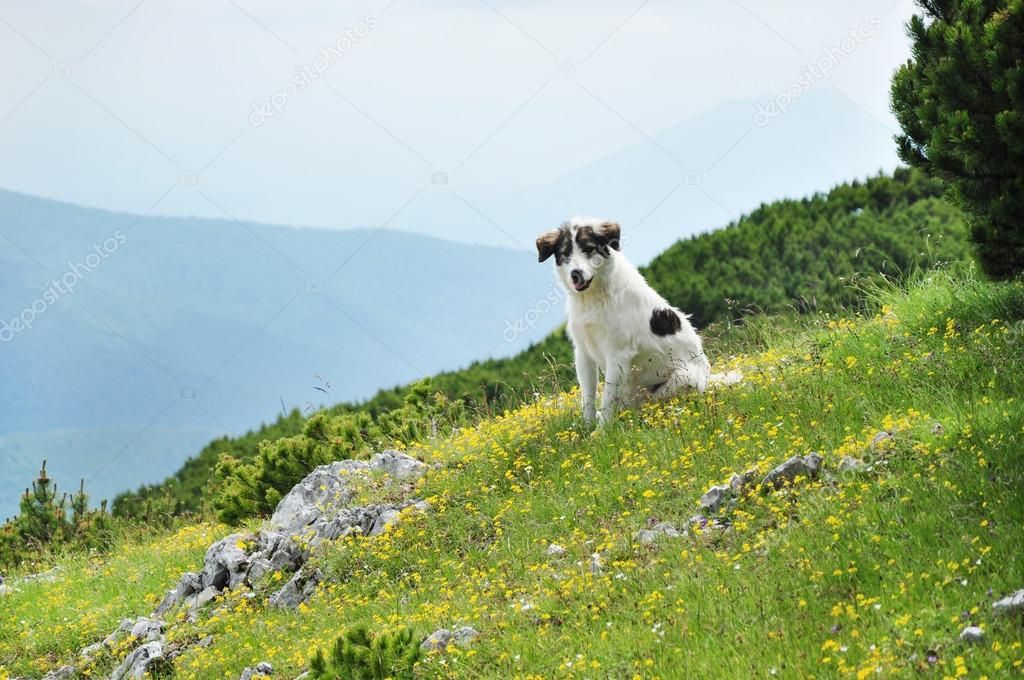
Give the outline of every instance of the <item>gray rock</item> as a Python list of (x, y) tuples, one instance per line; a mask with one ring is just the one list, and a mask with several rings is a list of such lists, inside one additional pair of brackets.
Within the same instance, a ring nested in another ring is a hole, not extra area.
[(731, 488), (728, 486), (713, 486), (700, 497), (700, 505), (705, 511), (713, 513), (717, 512), (721, 507), (722, 503), (726, 501), (731, 495)]
[(133, 650), (112, 673), (108, 680), (138, 680), (142, 678), (153, 663), (163, 658), (163, 644), (158, 641), (151, 641)]
[(603, 571), (604, 562), (600, 553), (596, 552), (591, 555), (588, 565), (588, 569), (592, 575), (600, 575)]
[(202, 648), (209, 647), (213, 642), (213, 636), (209, 635), (202, 638), (195, 643), (195, 646)]
[(386, 450), (372, 457), (369, 462), (371, 470), (386, 474), (395, 479), (402, 481), (416, 480), (424, 474), (428, 468), (426, 464), (401, 452), (390, 450)]
[(186, 599), (186, 603), (191, 610), (196, 610), (204, 606), (215, 599), (222, 592), (213, 586), (210, 586), (195, 594)]
[(234, 588), (243, 583), (251, 558), (238, 544), (243, 543), (248, 543), (256, 540), (256, 537), (248, 534), (237, 533), (228, 536), (212, 544), (205, 555), (204, 566), (201, 576), (201, 585), (205, 588), (213, 587), (221, 591), (227, 587)]
[(128, 634), (138, 640), (149, 641), (157, 640), (161, 638), (165, 623), (158, 619), (151, 619), (144, 617), (139, 617), (132, 625)]
[(269, 598), (269, 606), (285, 609), (294, 609), (314, 594), (322, 578), (322, 573), (317, 569), (306, 575), (301, 571), (296, 573), (289, 582)]
[(644, 545), (655, 545), (660, 538), (678, 538), (684, 536), (674, 525), (666, 522), (662, 522), (655, 525), (651, 528), (638, 531), (636, 537), (639, 542)]
[(454, 630), (452, 633), (452, 639), (456, 645), (464, 647), (472, 644), (480, 635), (478, 631), (471, 627), (467, 626), (463, 626)]
[(984, 630), (979, 627), (973, 626), (967, 626), (961, 632), (959, 638), (965, 642), (974, 643), (979, 643), (983, 641), (985, 635)]
[(41, 679), (44, 680), (66, 680), (73, 677), (76, 674), (77, 670), (74, 666), (67, 665), (50, 672)]
[(188, 597), (201, 590), (201, 580), (200, 575), (192, 572), (186, 572), (181, 578), (175, 588), (171, 589), (162, 601), (153, 612), (153, 616), (161, 616), (183, 601)]
[(63, 567), (55, 566), (48, 570), (34, 574), (27, 575), (21, 578), (21, 581), (26, 583), (33, 582), (42, 582), (51, 583), (56, 581), (64, 570)]
[(863, 471), (866, 467), (866, 464), (861, 459), (849, 456), (844, 456), (840, 461), (837, 467), (837, 472), (842, 474), (849, 473), (855, 473)]
[(6, 584), (0, 583), (0, 596), (3, 596), (17, 592), (17, 589), (12, 586)]
[(733, 474), (729, 481), (729, 486), (732, 492), (737, 496), (742, 495), (746, 489), (756, 478), (758, 474), (757, 468), (753, 468), (741, 473)]
[(370, 537), (378, 536), (386, 532), (388, 528), (394, 524), (399, 519), (400, 511), (396, 508), (387, 508), (380, 513), (374, 522), (368, 534)]
[(130, 619), (124, 618), (121, 621), (118, 627), (103, 640), (103, 644), (109, 647), (114, 646), (120, 638), (126, 635), (130, 631), (135, 622)]
[(822, 458), (816, 453), (812, 453), (805, 456), (793, 456), (769, 472), (761, 482), (761, 486), (766, 489), (778, 488), (793, 482), (796, 477), (801, 476), (809, 478), (816, 478), (821, 468)]
[(553, 557), (557, 558), (564, 557), (567, 553), (566, 549), (562, 546), (555, 543), (550, 543), (545, 552), (545, 556)]
[(345, 460), (318, 467), (298, 484), (280, 501), (270, 521), (271, 528), (290, 533), (297, 533), (325, 515), (330, 515), (346, 505), (353, 497), (352, 480), (354, 476), (376, 472), (386, 474), (397, 480), (406, 481), (423, 475), (427, 468), (425, 464), (405, 454), (394, 451), (387, 451), (374, 455), (369, 461), (355, 460)]
[(268, 662), (261, 662), (254, 668), (245, 668), (239, 678), (239, 680), (254, 680), (271, 676), (272, 674), (272, 665)]
[(453, 635), (451, 630), (442, 628), (435, 631), (428, 636), (421, 644), (421, 649), (429, 651), (440, 650), (444, 650), (452, 640)]
[(870, 446), (871, 450), (875, 452), (881, 452), (883, 443), (886, 442), (895, 442), (895, 435), (890, 431), (880, 431), (874, 435), (871, 441)]
[(276, 571), (270, 561), (262, 557), (251, 559), (246, 577), (246, 582), (250, 584), (254, 584), (263, 580), (267, 575)]
[(479, 636), (479, 632), (471, 627), (465, 626), (453, 631), (443, 628), (437, 630), (430, 634), (421, 644), (421, 648), (428, 651), (437, 650), (445, 650), (451, 644), (463, 647), (471, 645)]
[(105, 647), (104, 643), (101, 641), (89, 645), (81, 649), (79, 653), (82, 657), (88, 658), (103, 650)]
[(993, 604), (993, 609), (997, 614), (1012, 615), (1020, 612), (1024, 612), (1024, 588), (1008, 596), (1001, 599)]

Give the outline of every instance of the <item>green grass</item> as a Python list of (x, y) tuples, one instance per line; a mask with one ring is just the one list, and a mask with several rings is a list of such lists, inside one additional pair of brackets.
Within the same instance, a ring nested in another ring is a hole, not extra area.
[[(440, 626), (472, 625), (482, 633), (474, 647), (431, 655), (416, 668), (420, 677), (725, 677), (1019, 677), (1024, 658), (1022, 621), (992, 617), (991, 602), (1024, 584), (1024, 408), (1024, 285), (982, 283), (970, 276), (933, 272), (905, 291), (875, 291), (873, 315), (849, 319), (823, 316), (750, 325), (732, 346), (744, 346), (745, 355), (712, 357), (718, 367), (737, 366), (746, 377), (739, 386), (645, 407), (597, 434), (582, 428), (571, 395), (554, 395), (481, 423), (477, 428), (415, 450), (423, 458), (444, 463), (415, 492), (431, 500), (433, 513), (406, 521), (378, 540), (349, 538), (326, 549), (315, 559), (330, 578), (320, 594), (294, 613), (267, 610), (264, 599), (231, 594), (194, 625), (178, 619), (171, 637), (213, 636), (212, 646), (187, 650), (167, 672), (178, 678), (236, 678), (244, 666), (269, 659), (277, 677), (295, 677), (317, 647), (327, 647), (345, 627), (365, 623), (373, 632), (407, 623), (423, 636)], [(65, 558), (66, 578), (0, 599), (0, 662), (12, 675), (57, 666), (113, 627), (120, 615), (146, 613), (179, 571), (199, 568), (203, 548), (163, 538), (99, 560)], [(732, 526), (643, 547), (634, 538), (637, 530), (658, 519), (684, 525), (706, 488), (756, 464), (763, 472), (792, 455), (820, 451), (830, 472), (844, 454), (865, 458), (871, 470), (851, 476), (805, 480), (773, 493), (753, 493), (719, 516)], [(985, 643), (970, 647), (957, 637), (968, 623), (985, 628)], [(872, 437), (885, 428), (896, 439), (872, 450)], [(567, 548), (567, 557), (549, 558), (544, 551), (552, 541)], [(602, 573), (591, 574), (587, 566), (594, 552), (601, 554)], [(93, 671), (98, 675), (115, 661), (102, 658)], [(121, 568), (140, 579), (123, 585)], [(228, 529), (204, 528), (210, 539)], [(78, 622), (98, 611), (98, 623)]]

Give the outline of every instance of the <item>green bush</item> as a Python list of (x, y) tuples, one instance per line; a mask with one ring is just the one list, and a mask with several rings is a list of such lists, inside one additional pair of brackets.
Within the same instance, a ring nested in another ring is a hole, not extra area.
[(451, 401), (440, 394), (431, 395), (429, 381), (422, 381), (411, 388), (402, 407), (373, 417), (368, 412), (345, 412), (334, 415), (327, 411), (318, 412), (306, 420), (299, 435), (262, 441), (256, 457), (249, 461), (242, 461), (229, 454), (222, 454), (215, 470), (216, 482), (213, 505), (222, 521), (233, 525), (253, 516), (270, 514), (284, 495), (315, 468), (335, 461), (366, 456), (373, 451), (392, 446), (406, 445), (448, 433), (465, 422), (465, 410), (461, 401)]
[(25, 560), (38, 558), (43, 552), (65, 546), (99, 549), (104, 548), (110, 539), (110, 517), (106, 510), (106, 500), (98, 510), (90, 510), (83, 480), (77, 492), (71, 496), (59, 493), (56, 483), (47, 474), (45, 461), (43, 461), (39, 476), (25, 492), (20, 501), (19, 514), (0, 527), (0, 567), (12, 568)]
[(413, 669), (422, 652), (411, 628), (403, 626), (396, 629), (371, 635), (365, 626), (358, 626), (350, 629), (337, 638), (328, 658), (319, 648), (310, 661), (310, 680), (382, 680), (386, 678), (401, 680), (413, 677)]
[(1024, 270), (1024, 218), (1020, 209), (1024, 193), (1024, 0), (918, 0), (925, 15), (912, 17), (908, 27), (914, 55), (892, 78), (892, 105), (904, 132), (897, 139), (900, 158), (944, 181), (953, 200), (968, 213), (972, 240), (977, 244), (979, 260), (985, 272), (996, 279), (1009, 279)]

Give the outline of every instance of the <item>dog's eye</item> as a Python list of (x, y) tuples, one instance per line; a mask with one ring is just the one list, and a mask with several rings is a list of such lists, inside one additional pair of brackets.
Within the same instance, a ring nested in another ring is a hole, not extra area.
[(592, 247), (586, 247), (581, 249), (584, 255), (589, 256), (595, 253), (596, 249)]

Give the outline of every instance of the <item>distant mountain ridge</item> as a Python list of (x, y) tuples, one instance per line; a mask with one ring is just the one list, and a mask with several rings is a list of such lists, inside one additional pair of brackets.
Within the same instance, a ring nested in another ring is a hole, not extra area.
[[(91, 209), (0, 190), (0, 380), (5, 385), (0, 400), (0, 517), (13, 513), (18, 495), (45, 457), (52, 475), (64, 484), (74, 483), (108, 458), (116, 455), (115, 470), (90, 484), (93, 497), (109, 496), (128, 487), (163, 478), (216, 434), (237, 434), (290, 409), (368, 397), (377, 389), (466, 364), (477, 357), (514, 353), (555, 326), (555, 317), (512, 339), (502, 335), (508, 320), (518, 318), (546, 293), (550, 276), (533, 265), (531, 253), (449, 242), (411, 233), (369, 229), (342, 231), (262, 225), (224, 220), (146, 217)], [(140, 445), (155, 428), (164, 433), (164, 441)], [(56, 429), (68, 435), (65, 446)]]

